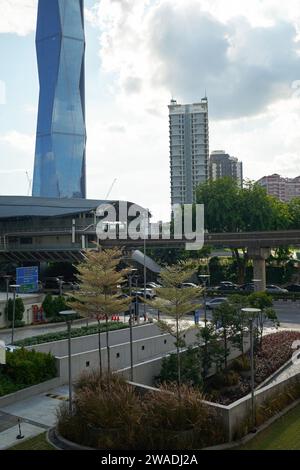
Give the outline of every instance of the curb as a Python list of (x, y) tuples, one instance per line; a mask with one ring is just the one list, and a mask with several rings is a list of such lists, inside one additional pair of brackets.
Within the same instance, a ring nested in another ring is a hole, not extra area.
[(47, 436), (47, 440), (49, 444), (56, 448), (58, 450), (85, 450), (92, 451), (97, 450), (86, 446), (84, 446), (80, 445), (66, 439), (59, 434), (59, 433), (55, 426), (54, 428), (49, 429), (46, 436)]

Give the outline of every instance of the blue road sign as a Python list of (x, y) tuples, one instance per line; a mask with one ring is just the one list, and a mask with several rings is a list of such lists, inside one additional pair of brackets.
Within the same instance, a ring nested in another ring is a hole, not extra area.
[(38, 290), (38, 267), (34, 266), (35, 267), (27, 267), (17, 268), (16, 271), (16, 281), (21, 287), (19, 288), (19, 292), (22, 293), (30, 293), (37, 292)]

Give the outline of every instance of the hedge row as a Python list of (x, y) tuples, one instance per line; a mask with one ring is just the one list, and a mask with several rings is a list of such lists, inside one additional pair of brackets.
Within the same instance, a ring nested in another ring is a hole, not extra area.
[[(68, 335), (67, 331), (61, 331), (63, 332), (49, 333), (43, 335), (35, 336), (14, 342), (17, 346), (31, 346), (39, 344), (62, 340), (67, 339)], [(87, 327), (75, 328), (71, 330), (71, 336), (72, 338), (96, 334), (98, 333), (98, 326), (96, 325)], [(129, 326), (120, 322), (108, 322), (109, 331), (111, 331), (126, 328)], [(102, 323), (100, 329), (101, 333), (106, 331), (106, 323)]]

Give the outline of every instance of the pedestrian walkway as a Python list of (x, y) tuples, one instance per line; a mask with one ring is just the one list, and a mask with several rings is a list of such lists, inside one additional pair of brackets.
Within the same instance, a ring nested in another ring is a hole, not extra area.
[(16, 438), (19, 433), (18, 420), (20, 420), (21, 430), (22, 435), (26, 438), (33, 437), (54, 426), (56, 422), (56, 412), (61, 403), (68, 400), (68, 387), (59, 387), (37, 396), (32, 397), (4, 407), (0, 410), (0, 450), (13, 446), (19, 441)]

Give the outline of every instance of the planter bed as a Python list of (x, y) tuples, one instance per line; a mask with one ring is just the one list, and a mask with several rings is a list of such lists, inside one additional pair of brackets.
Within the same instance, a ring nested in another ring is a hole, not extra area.
[[(262, 348), (255, 355), (255, 385), (256, 387), (267, 379), (285, 364), (292, 356), (295, 351), (291, 348), (294, 341), (300, 340), (300, 332), (289, 331), (280, 332), (264, 336), (262, 342)], [(207, 394), (212, 396), (214, 402), (224, 405), (228, 405), (250, 393), (251, 389), (251, 378), (247, 371), (238, 372), (238, 383), (233, 386), (222, 387), (218, 388), (213, 386), (213, 379), (207, 381)], [(227, 372), (232, 371), (230, 367)]]

